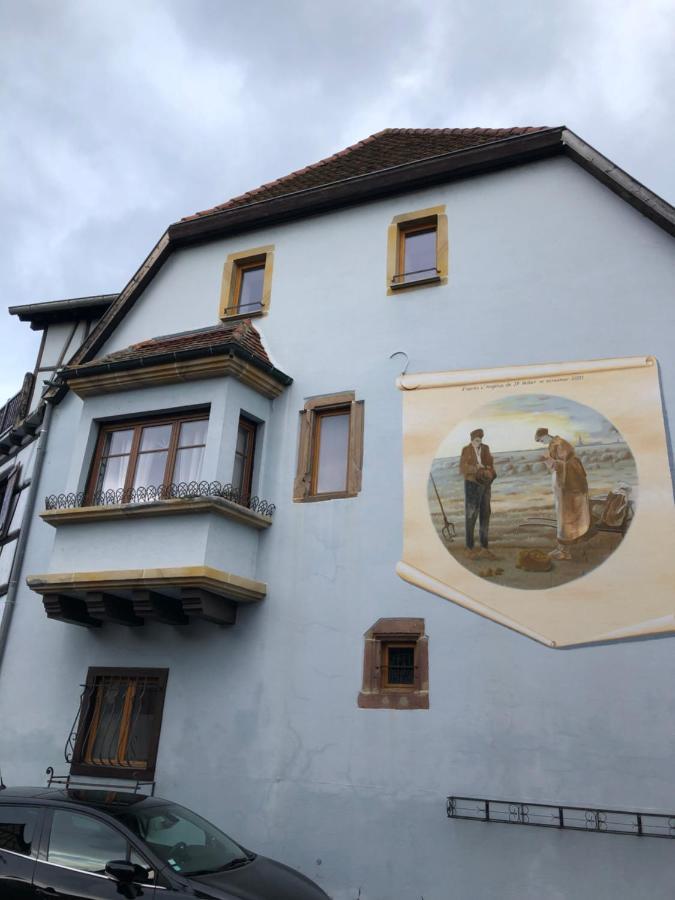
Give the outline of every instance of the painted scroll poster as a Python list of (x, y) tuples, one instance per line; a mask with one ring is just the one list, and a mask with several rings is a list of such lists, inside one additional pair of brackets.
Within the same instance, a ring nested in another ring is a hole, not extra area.
[(675, 516), (656, 360), (642, 357), (497, 369), (410, 375), (399, 378), (404, 410), (404, 552), (396, 571), (403, 579), (555, 648), (675, 631)]

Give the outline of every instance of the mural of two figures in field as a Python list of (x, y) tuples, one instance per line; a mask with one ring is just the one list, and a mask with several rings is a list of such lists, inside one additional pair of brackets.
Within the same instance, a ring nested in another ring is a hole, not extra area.
[(448, 433), (437, 450), (428, 481), (428, 501), (434, 527), (450, 555), (473, 573), (500, 585), (521, 589), (541, 589), (557, 586), (581, 577), (606, 561), (620, 545), (634, 517), (638, 498), (637, 468), (630, 448), (614, 425), (595, 410), (565, 397), (542, 394), (523, 394), (504, 397), (481, 406)]

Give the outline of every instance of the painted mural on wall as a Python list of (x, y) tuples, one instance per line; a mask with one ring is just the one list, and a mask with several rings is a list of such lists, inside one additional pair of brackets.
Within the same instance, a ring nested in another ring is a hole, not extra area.
[(634, 358), (402, 376), (399, 380), (404, 408), (404, 550), (396, 572), (407, 581), (554, 647), (675, 631), (672, 548), (675, 544), (675, 514), (656, 361), (652, 358)]
[(472, 573), (506, 586), (525, 589), (549, 588), (577, 579), (606, 561), (620, 545), (635, 515), (638, 495), (637, 467), (632, 452), (617, 427), (596, 410), (568, 398), (544, 393), (509, 395), (482, 405), (451, 429), (437, 449), (430, 471), (427, 493), (430, 514), (438, 535), (448, 552)]

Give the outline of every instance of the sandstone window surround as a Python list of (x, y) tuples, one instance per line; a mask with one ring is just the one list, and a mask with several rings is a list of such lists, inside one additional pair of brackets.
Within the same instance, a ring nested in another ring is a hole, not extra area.
[(401, 214), (394, 217), (388, 229), (387, 252), (387, 294), (392, 294), (402, 290), (447, 283), (448, 277), (448, 223), (444, 205)]
[(223, 268), (219, 314), (221, 319), (229, 319), (235, 317), (249, 318), (266, 314), (269, 310), (270, 303), (274, 254), (274, 245), (268, 245), (229, 254)]
[(339, 393), (309, 398), (300, 412), (300, 427), (297, 470), (294, 486), (293, 498), (296, 502), (338, 499), (355, 497), (361, 491), (362, 481), (364, 422), (364, 401), (357, 401), (353, 390)]
[(425, 620), (418, 618), (380, 618), (364, 635), (365, 639), (362, 689), (358, 696), (358, 707), (368, 709), (429, 709), (429, 697), (428, 638), (425, 633)]

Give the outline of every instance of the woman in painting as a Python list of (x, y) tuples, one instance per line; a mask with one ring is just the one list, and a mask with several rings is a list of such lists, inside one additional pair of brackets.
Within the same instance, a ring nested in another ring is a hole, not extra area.
[(587, 533), (591, 523), (587, 476), (582, 462), (576, 455), (573, 446), (561, 437), (550, 435), (547, 428), (538, 428), (535, 434), (535, 441), (547, 445), (548, 452), (544, 459), (545, 466), (552, 474), (552, 484), (554, 496), (557, 527), (557, 548), (548, 555), (553, 559), (560, 560), (572, 560), (569, 545)]

